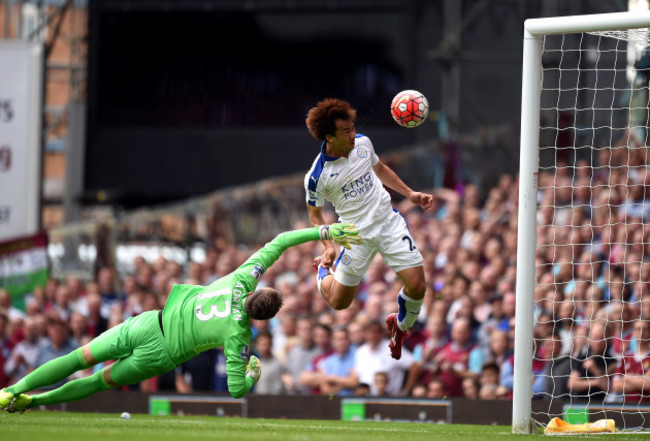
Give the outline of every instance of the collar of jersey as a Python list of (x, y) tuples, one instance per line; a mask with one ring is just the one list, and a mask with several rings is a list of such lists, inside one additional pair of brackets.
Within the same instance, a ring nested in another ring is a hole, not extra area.
[(325, 150), (326, 145), (326, 141), (323, 141), (322, 145), (321, 146), (321, 152), (322, 158), (326, 161), (335, 161), (342, 158), (343, 157), (333, 157), (326, 155)]

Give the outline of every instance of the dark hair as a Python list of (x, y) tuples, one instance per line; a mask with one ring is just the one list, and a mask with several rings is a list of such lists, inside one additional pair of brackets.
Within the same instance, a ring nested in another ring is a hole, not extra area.
[(314, 325), (314, 329), (319, 328), (324, 330), (327, 334), (331, 336), (333, 332), (333, 329), (329, 326), (325, 324), (321, 323), (318, 323)]
[(264, 332), (261, 332), (257, 335), (256, 340), (257, 341), (261, 338), (267, 338), (271, 341), (273, 341), (273, 337), (271, 333), (267, 331), (262, 331)]
[(365, 332), (369, 331), (373, 329), (377, 329), (381, 332), (385, 331), (384, 330), (384, 328), (379, 320), (372, 320), (371, 322), (367, 323), (364, 329)]
[(356, 120), (357, 112), (348, 102), (337, 98), (326, 98), (318, 103), (310, 109), (307, 115), (306, 122), (307, 127), (312, 136), (319, 140), (325, 140), (326, 135), (335, 135), (336, 131), (335, 121), (340, 119), (348, 121), (352, 121)]
[(494, 371), (498, 376), (500, 373), (500, 368), (498, 364), (494, 362), (486, 362), (482, 367), (482, 372), (484, 372), (490, 370)]
[(257, 320), (267, 320), (275, 316), (283, 304), (283, 300), (281, 294), (273, 288), (267, 288), (262, 288), (248, 295), (245, 302), (245, 309), (250, 318)]

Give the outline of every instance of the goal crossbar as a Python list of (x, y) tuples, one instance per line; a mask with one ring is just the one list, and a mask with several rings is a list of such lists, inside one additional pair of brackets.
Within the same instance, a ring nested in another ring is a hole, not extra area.
[(597, 14), (554, 17), (527, 19), (524, 24), (524, 38), (528, 35), (535, 37), (554, 34), (560, 34), (582, 32), (589, 32), (613, 30), (645, 28), (649, 26), (650, 20), (650, 11), (636, 11), (632, 12), (624, 12)]

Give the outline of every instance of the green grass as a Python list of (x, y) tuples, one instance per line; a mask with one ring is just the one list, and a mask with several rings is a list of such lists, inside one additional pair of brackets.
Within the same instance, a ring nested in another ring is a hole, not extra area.
[[(409, 441), (432, 440), (530, 440), (541, 436), (512, 435), (508, 426), (449, 425), (387, 422), (355, 422), (312, 420), (251, 419), (185, 416), (167, 416), (133, 415), (130, 420), (122, 420), (118, 414), (99, 414), (48, 412), (28, 412), (23, 415), (2, 413), (0, 417), (0, 440), (88, 441), (103, 440), (135, 441), (200, 440), (292, 441), (382, 441), (396, 440)], [(613, 437), (617, 440), (637, 440), (642, 436), (632, 433), (628, 435), (604, 435), (576, 436), (572, 438), (601, 440)]]

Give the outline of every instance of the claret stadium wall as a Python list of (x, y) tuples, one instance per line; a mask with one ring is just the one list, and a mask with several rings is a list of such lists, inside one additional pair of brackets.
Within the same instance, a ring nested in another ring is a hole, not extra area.
[[(394, 399), (380, 399), (368, 397), (370, 403), (366, 404), (365, 417), (357, 414), (348, 415), (345, 409), (345, 400), (339, 397), (290, 395), (261, 395), (249, 394), (245, 399), (235, 400), (229, 397), (210, 394), (183, 395), (179, 394), (152, 394), (139, 392), (117, 391), (109, 391), (81, 401), (43, 407), (42, 410), (59, 411), (115, 413), (127, 412), (134, 414), (170, 414), (187, 415), (234, 416), (254, 418), (313, 419), (339, 420), (337, 419), (388, 421), (406, 421), (465, 424), (509, 425), (511, 421), (512, 401), (494, 400), (471, 400), (460, 398), (441, 400)], [(533, 409), (544, 409), (543, 402), (533, 404)], [(162, 401), (170, 404), (166, 406), (155, 406)], [(561, 411), (561, 406), (556, 410)]]

